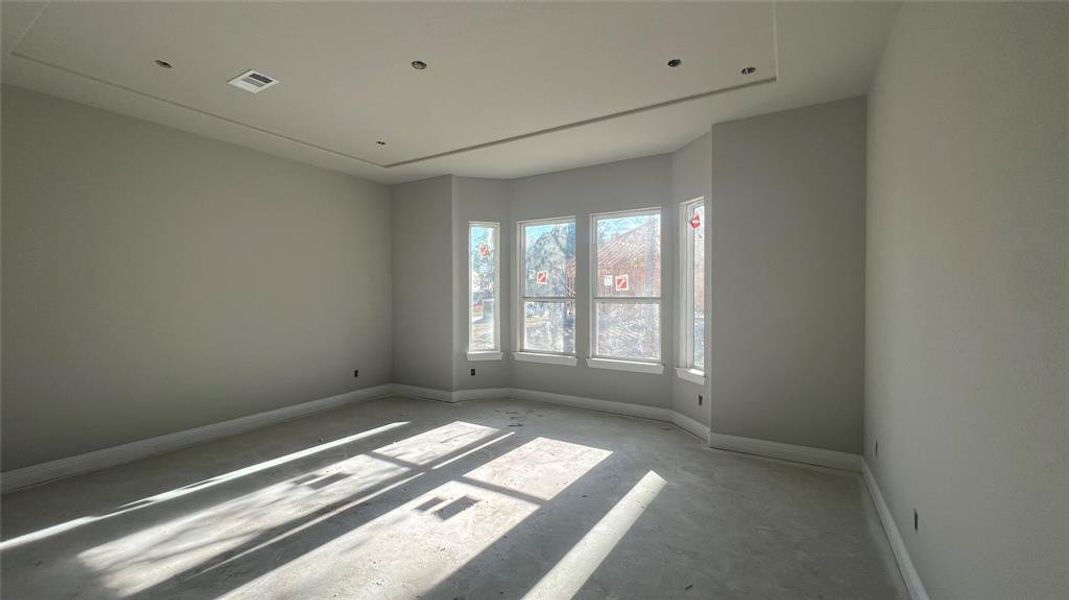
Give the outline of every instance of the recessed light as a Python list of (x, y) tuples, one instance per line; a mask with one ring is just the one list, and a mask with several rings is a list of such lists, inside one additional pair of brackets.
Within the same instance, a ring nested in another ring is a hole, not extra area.
[(410, 63), (412, 67), (417, 70), (423, 70), (427, 68), (427, 64), (424, 62), (419, 60), (415, 60)]
[(169, 69), (173, 67), (169, 62), (158, 59), (154, 61), (156, 65), (162, 68)]
[(741, 70), (741, 74), (745, 75), (749, 75), (754, 73), (756, 72), (756, 68), (752, 66), (747, 66)]
[(377, 146), (378, 145), (385, 146), (386, 144), (386, 142), (381, 140), (376, 141)]
[(682, 62), (682, 60), (678, 58), (674, 58), (666, 62), (668, 67), (674, 68), (680, 66)]

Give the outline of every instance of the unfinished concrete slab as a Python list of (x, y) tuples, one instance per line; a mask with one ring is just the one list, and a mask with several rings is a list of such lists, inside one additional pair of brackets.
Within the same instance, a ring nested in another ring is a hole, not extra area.
[(458, 404), (391, 398), (335, 410), (226, 439), (10, 494), (3, 498), (0, 567), (4, 598), (341, 598), (508, 599), (531, 598), (904, 599), (908, 597), (858, 474), (795, 465), (708, 449), (696, 438), (668, 424), (530, 402), (486, 400)]

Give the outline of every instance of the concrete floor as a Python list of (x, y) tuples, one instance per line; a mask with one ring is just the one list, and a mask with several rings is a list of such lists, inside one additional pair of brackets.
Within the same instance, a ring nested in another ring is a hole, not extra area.
[(859, 475), (789, 464), (713, 450), (671, 425), (530, 402), (478, 401), (454, 405), (396, 398), (358, 405), (3, 496), (0, 580), (3, 598), (432, 598), (473, 600), (534, 598), (659, 599), (903, 599), (908, 598)]

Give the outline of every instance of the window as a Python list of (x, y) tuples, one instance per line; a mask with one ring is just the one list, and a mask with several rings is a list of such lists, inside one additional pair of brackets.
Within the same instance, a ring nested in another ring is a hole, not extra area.
[[(594, 269), (592, 286), (593, 296), (592, 359), (608, 359), (657, 363), (661, 356), (660, 318), (661, 314), (661, 209), (592, 215)], [(616, 368), (603, 361), (591, 360), (590, 366)]]
[(500, 231), (498, 223), (483, 223), (473, 222), (469, 224), (468, 249), (469, 277), (469, 343), (468, 348), (469, 358), (500, 358), (500, 336), (497, 306), (499, 283), (499, 253)]
[(575, 218), (559, 219), (518, 223), (519, 255), (520, 313), (523, 317), (519, 329), (519, 351), (532, 353), (566, 355), (575, 355)]
[(704, 198), (698, 198), (682, 204), (680, 208), (681, 248), (681, 293), (680, 312), (681, 334), (680, 338), (681, 362), (680, 377), (704, 384), (703, 375), (705, 368), (705, 284), (704, 280), (705, 266), (705, 207)]

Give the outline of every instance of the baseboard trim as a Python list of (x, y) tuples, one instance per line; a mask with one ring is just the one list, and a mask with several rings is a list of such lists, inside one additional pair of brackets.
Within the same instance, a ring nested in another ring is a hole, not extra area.
[(709, 434), (709, 445), (714, 448), (807, 464), (856, 472), (861, 472), (861, 459), (860, 455), (830, 450), (718, 433)]
[(512, 388), (510, 397), (523, 400), (543, 402), (620, 415), (644, 418), (672, 423), (672, 417), (673, 411), (664, 408), (561, 394), (535, 390)]
[(767, 457), (858, 472), (862, 470), (862, 461), (859, 455), (710, 432), (709, 426), (671, 409), (518, 388), (490, 388), (450, 391), (393, 383), (376, 386), (222, 422), (159, 436), (0, 473), (0, 494), (62, 478), (98, 470), (200, 443), (245, 432), (349, 404), (393, 395), (446, 402), (507, 398), (543, 402), (606, 413), (649, 419), (670, 423), (708, 443), (711, 447)]
[(429, 399), (450, 402), (456, 402), (491, 399), (511, 398), (530, 401), (536, 401), (612, 414), (650, 419), (670, 423), (696, 436), (703, 441), (708, 441), (710, 428), (696, 420), (671, 409), (621, 402), (568, 395), (529, 389), (515, 388), (491, 388), (460, 390), (452, 392), (442, 390), (395, 384), (394, 389), (396, 394), (403, 397)]
[(502, 398), (510, 398), (514, 397), (512, 388), (484, 388), (482, 389), (477, 389), (459, 390), (452, 392), (452, 401), (456, 402)]
[(711, 431), (710, 427), (694, 419), (676, 411), (672, 411), (672, 422), (678, 427), (696, 436), (704, 442), (708, 442)]
[(454, 397), (454, 392), (432, 388), (393, 383), (389, 385), (391, 392), (398, 396), (416, 399), (429, 399), (444, 402), (455, 402)]
[(388, 396), (392, 390), (390, 383), (348, 392), (341, 394), (225, 421), (123, 444), (0, 473), (0, 494), (76, 475), (94, 471), (205, 442), (237, 434), (354, 403)]
[(860, 465), (865, 483), (878, 515), (898, 566), (900, 572), (912, 600), (929, 600), (929, 597), (916, 569), (889, 507), (884, 499), (873, 474), (863, 458)]

